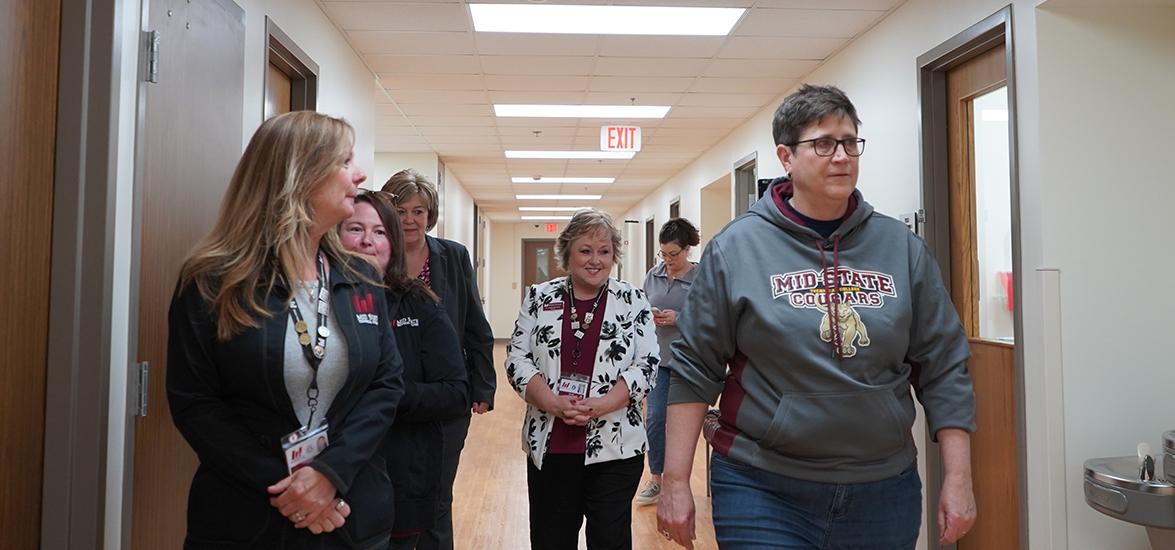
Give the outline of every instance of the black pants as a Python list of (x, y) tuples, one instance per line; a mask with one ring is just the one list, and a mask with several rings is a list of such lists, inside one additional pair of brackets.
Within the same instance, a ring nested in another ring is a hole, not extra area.
[(444, 435), (441, 482), (438, 492), (438, 500), (436, 514), (436, 521), (433, 527), (421, 534), (417, 544), (418, 550), (454, 550), (452, 514), (453, 489), (461, 455), (471, 422), (471, 416), (464, 417), (443, 422), (442, 427)]
[(643, 471), (644, 455), (639, 455), (628, 459), (585, 465), (583, 455), (567, 455), (553, 454), (544, 456), (544, 464), (541, 471), (528, 459), (528, 482), (531, 550), (577, 550), (580, 526), (587, 517), (586, 541), (588, 550), (630, 550), (632, 546), (631, 520), (633, 500)]

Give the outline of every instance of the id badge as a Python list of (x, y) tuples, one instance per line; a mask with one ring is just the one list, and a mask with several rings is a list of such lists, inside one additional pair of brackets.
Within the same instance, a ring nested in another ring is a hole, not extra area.
[(587, 397), (590, 381), (587, 376), (580, 374), (569, 374), (561, 377), (558, 383), (558, 394), (569, 396), (581, 399)]
[(282, 437), (282, 447), (290, 474), (309, 463), (326, 449), (329, 443), (327, 422), (322, 422), (319, 426), (313, 429), (303, 428)]

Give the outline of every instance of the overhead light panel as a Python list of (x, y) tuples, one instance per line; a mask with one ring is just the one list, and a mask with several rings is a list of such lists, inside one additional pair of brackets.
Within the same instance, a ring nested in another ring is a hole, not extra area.
[(744, 12), (742, 8), (589, 5), (480, 4), (469, 4), (476, 32), (495, 32), (565, 34), (655, 35), (722, 36), (729, 34)]
[(575, 212), (581, 210), (590, 208), (591, 207), (582, 206), (568, 207), (554, 206), (552, 207), (519, 207), (519, 211), (532, 211), (555, 212)]
[(593, 159), (616, 160), (627, 160), (632, 158), (636, 153), (629, 151), (529, 151), (507, 150), (505, 153), (506, 158), (525, 159)]
[(602, 198), (602, 195), (594, 194), (596, 195), (540, 195), (520, 194), (515, 196), (517, 200), (598, 200)]
[(563, 221), (570, 220), (573, 216), (563, 215), (543, 216), (527, 215), (523, 215), (519, 217), (523, 220), (542, 221)]
[(615, 182), (615, 177), (512, 177), (512, 183), (560, 184), (610, 184)]
[(546, 117), (579, 118), (636, 119), (649, 118), (664, 118), (671, 107), (668, 106), (620, 105), (551, 105), (529, 104), (494, 104), (495, 115), (499, 117)]

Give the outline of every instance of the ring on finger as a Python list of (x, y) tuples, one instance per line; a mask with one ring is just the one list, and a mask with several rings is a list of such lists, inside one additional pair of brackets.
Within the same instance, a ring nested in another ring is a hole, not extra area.
[(345, 501), (341, 498), (340, 497), (337, 501), (335, 505), (335, 509), (338, 510), (342, 510), (346, 505)]
[(297, 522), (301, 522), (304, 518), (305, 520), (305, 514), (299, 511), (300, 512), (295, 512), (292, 517)]

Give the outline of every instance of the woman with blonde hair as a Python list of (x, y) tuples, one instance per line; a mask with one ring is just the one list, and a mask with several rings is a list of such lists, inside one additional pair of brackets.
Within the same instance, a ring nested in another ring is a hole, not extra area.
[(382, 460), (372, 458), (392, 421), (401, 395), (401, 364), (386, 315), (386, 302), (374, 267), (342, 248), (334, 226), (352, 214), (358, 186), (366, 176), (353, 162), (353, 130), (345, 121), (304, 110), (275, 117), (263, 123), (251, 139), (233, 175), (216, 224), (184, 263), (170, 308), (167, 388), (173, 421), (201, 460), (190, 488), (185, 548), (385, 549), (393, 520), (392, 491)]
[(493, 335), (483, 311), (468, 250), (460, 243), (427, 235), (436, 225), (439, 217), (439, 194), (433, 183), (414, 170), (407, 169), (390, 176), (381, 191), (391, 193), (404, 235), (404, 250), (407, 276), (420, 280), (438, 296), (456, 331), (470, 386), (466, 414), (444, 423), (445, 437), (442, 487), (435, 526), (421, 536), (418, 547), (424, 550), (454, 550), (452, 526), (452, 490), (473, 411), (481, 415), (492, 409), (496, 385), (496, 376), (493, 366)]
[(650, 306), (643, 291), (609, 275), (620, 254), (621, 236), (607, 213), (584, 209), (574, 215), (556, 241), (555, 256), (570, 275), (528, 287), (507, 351), (506, 373), (511, 384), (528, 405), (522, 429), (523, 450), (528, 454), (528, 485), (531, 546), (536, 550), (577, 549), (579, 528), (586, 517), (586, 540), (589, 550), (631, 548), (631, 503), (642, 473), (647, 442), (641, 405), (651, 389), (660, 358)]

